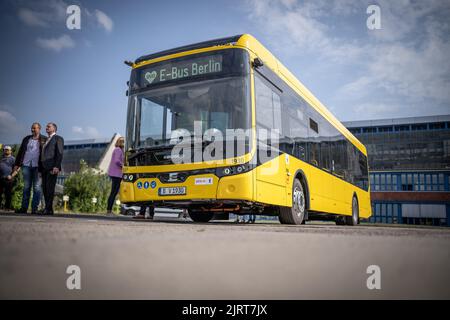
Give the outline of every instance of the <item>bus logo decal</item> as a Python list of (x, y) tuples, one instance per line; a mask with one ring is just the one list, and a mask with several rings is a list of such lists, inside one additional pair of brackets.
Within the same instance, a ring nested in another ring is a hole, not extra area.
[(157, 75), (157, 72), (155, 71), (151, 71), (153, 72), (149, 72), (145, 73), (145, 79), (151, 84), (155, 79)]

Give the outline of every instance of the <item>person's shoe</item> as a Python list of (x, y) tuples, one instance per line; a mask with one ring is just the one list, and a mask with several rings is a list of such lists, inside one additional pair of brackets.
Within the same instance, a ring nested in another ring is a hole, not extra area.
[(106, 216), (109, 217), (115, 217), (115, 214), (111, 211), (107, 211)]
[(138, 214), (138, 215), (133, 216), (133, 219), (145, 219), (145, 215)]
[(38, 211), (36, 210), (32, 210), (31, 213), (33, 215), (37, 215), (38, 213)]
[(23, 208), (19, 208), (21, 209), (17, 209), (15, 212), (15, 213), (20, 214), (26, 214), (27, 212), (27, 210)]

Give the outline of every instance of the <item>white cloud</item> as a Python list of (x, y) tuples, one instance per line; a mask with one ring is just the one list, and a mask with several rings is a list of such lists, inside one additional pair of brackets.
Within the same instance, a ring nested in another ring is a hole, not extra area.
[(363, 55), (365, 48), (361, 44), (350, 41), (343, 42), (339, 37), (330, 35), (335, 25), (330, 22), (335, 14), (349, 14), (362, 5), (348, 0), (347, 3), (352, 3), (352, 6), (345, 6), (337, 0), (333, 1), (320, 0), (299, 2), (295, 1), (288, 1), (274, 2), (267, 0), (252, 0), (248, 2), (250, 6), (249, 13), (249, 18), (260, 25), (271, 41), (279, 50), (290, 55), (298, 55), (299, 52), (306, 53), (312, 53), (330, 60), (334, 62), (348, 62)]
[[(8, 111), (4, 110), (0, 110), (0, 143), (15, 143), (19, 142), (20, 135), (23, 131), (22, 125), (19, 123), (14, 115)], [(2, 109), (10, 109), (3, 106), (1, 106)]]
[(111, 32), (113, 28), (113, 22), (111, 18), (103, 12), (99, 10), (96, 9), (95, 12), (95, 16), (99, 25), (104, 28), (107, 32)]
[(26, 25), (32, 27), (48, 27), (54, 25), (61, 24), (66, 18), (66, 9), (68, 5), (64, 1), (60, 0), (42, 0), (44, 1), (28, 2), (26, 8), (23, 7), (18, 9), (18, 16), (21, 21)]
[(78, 138), (82, 138), (86, 139), (91, 138), (89, 139), (95, 138), (99, 138), (101, 137), (100, 133), (97, 128), (90, 126), (88, 126), (84, 128), (80, 126), (74, 126), (72, 127), (72, 131), (76, 136)]
[[(395, 113), (399, 116), (408, 116), (413, 109), (419, 116), (437, 112), (450, 113), (450, 64), (448, 60), (450, 53), (450, 25), (446, 17), (450, 16), (450, 2), (437, 0), (419, 1), (410, 0), (394, 1), (382, 0), (376, 1), (381, 9), (381, 30), (370, 31), (366, 27), (365, 21), (368, 16), (365, 10), (372, 1), (346, 0), (310, 0), (300, 2), (290, 1), (273, 2), (264, 0), (250, 0), (249, 19), (254, 20), (277, 51), (287, 55), (311, 60), (303, 63), (309, 69), (306, 73), (313, 77), (323, 77), (313, 70), (325, 71), (335, 82), (334, 88), (324, 85), (326, 92), (315, 92), (320, 99), (322, 95), (328, 96), (329, 108), (335, 110), (338, 116), (345, 118), (371, 115), (378, 118), (389, 117)], [(353, 32), (348, 32), (358, 27), (356, 21), (360, 21), (360, 29)]]
[(71, 48), (75, 47), (75, 41), (68, 35), (63, 35), (58, 38), (49, 38), (51, 39), (38, 38), (36, 41), (37, 43), (40, 47), (58, 52), (66, 48)]
[(83, 134), (84, 132), (83, 128), (78, 126), (73, 126), (72, 128), (72, 132), (78, 134)]
[[(376, 103), (366, 102), (368, 103), (358, 104), (353, 106), (353, 110), (356, 114), (354, 115), (356, 116), (355, 120), (359, 120), (378, 119), (380, 115), (388, 114), (395, 115), (400, 113), (405, 110), (401, 106), (392, 104), (382, 103)], [(386, 118), (384, 117), (381, 116), (381, 118)], [(412, 116), (411, 114), (408, 115)]]
[(40, 13), (27, 9), (24, 8), (19, 10), (18, 15), (19, 19), (27, 25), (30, 26), (35, 27), (33, 26), (41, 27), (45, 27), (49, 26), (46, 20)]
[[(66, 20), (68, 16), (66, 10), (71, 3), (67, 3), (62, 0), (42, 0), (38, 1), (24, 1), (17, 2), (17, 16), (20, 21), (27, 26), (32, 27), (46, 27), (61, 30), (66, 28)], [(81, 26), (82, 29), (98, 28), (104, 29), (107, 33), (112, 32), (114, 25), (113, 20), (104, 12), (100, 10), (90, 10), (88, 7), (79, 5), (82, 9)]]

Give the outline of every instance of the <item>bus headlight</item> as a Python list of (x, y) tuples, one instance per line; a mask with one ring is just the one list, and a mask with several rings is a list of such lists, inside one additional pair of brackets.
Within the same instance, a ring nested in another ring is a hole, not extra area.
[(232, 175), (244, 173), (250, 171), (253, 167), (252, 165), (248, 164), (245, 164), (236, 166), (228, 167), (216, 168), (216, 174), (220, 179), (220, 177)]
[(135, 177), (133, 176), (135, 175), (130, 174), (126, 174), (124, 175), (123, 176), (123, 181), (126, 182), (133, 182)]

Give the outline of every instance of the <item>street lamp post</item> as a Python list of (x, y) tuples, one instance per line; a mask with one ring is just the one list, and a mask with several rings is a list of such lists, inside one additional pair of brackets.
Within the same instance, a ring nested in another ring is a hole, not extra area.
[(69, 200), (69, 196), (65, 195), (63, 196), (64, 208), (64, 212), (65, 212), (69, 211), (67, 209), (67, 205)]
[(121, 204), (121, 201), (120, 200), (116, 200), (115, 202), (116, 206), (116, 213), (120, 213), (118, 212)]

